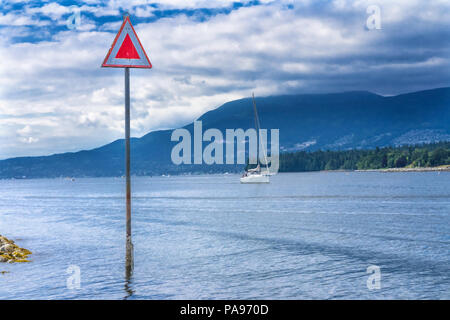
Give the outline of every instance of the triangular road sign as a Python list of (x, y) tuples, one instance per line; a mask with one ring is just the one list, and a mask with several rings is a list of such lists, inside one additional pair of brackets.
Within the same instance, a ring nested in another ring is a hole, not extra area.
[(102, 67), (118, 67), (141, 68), (150, 68), (152, 67), (151, 63), (144, 50), (130, 21), (129, 16), (126, 16), (116, 37), (103, 62)]

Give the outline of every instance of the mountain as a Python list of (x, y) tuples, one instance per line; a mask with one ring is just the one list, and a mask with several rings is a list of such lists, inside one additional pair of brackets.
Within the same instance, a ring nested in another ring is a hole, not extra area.
[[(450, 87), (446, 87), (386, 97), (364, 91), (337, 93), (272, 96), (256, 98), (257, 105), (262, 128), (278, 128), (280, 132), (280, 152), (301, 150), (312, 151), (322, 149), (333, 150), (366, 149), (377, 147), (445, 141), (450, 141)], [(0, 178), (80, 176), (120, 176), (124, 174), (124, 140), (120, 139), (98, 148), (91, 150), (45, 156), (12, 158), (0, 161)], [(148, 133), (140, 138), (131, 138), (131, 174), (144, 175), (174, 174), (184, 172), (197, 173), (235, 171), (242, 170), (242, 165), (174, 165), (171, 161), (171, 149), (178, 143), (170, 141), (172, 130), (162, 130)], [(216, 109), (203, 114), (198, 120), (202, 121), (204, 131), (209, 128), (216, 128), (222, 131), (225, 137), (225, 129), (241, 128), (245, 129), (254, 127), (252, 103), (250, 97), (229, 102)], [(193, 123), (183, 127), (193, 133)], [(203, 147), (209, 143), (204, 142)]]

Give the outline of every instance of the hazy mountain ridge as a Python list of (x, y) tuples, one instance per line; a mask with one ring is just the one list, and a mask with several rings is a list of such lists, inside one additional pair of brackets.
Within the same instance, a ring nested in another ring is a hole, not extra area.
[[(273, 129), (280, 129), (280, 152), (302, 150), (311, 151), (323, 149), (338, 150), (373, 148), (394, 145), (425, 143), (450, 140), (450, 88), (439, 88), (394, 96), (384, 97), (370, 92), (360, 91), (340, 93), (289, 95), (256, 98), (262, 128)], [(124, 140), (118, 140), (95, 149), (69, 153), (56, 154), (50, 156), (13, 158), (0, 161), (0, 178), (79, 176), (121, 176), (124, 171)], [(170, 142), (171, 130), (163, 130), (149, 133), (139, 138), (132, 138), (131, 144), (132, 162), (132, 173), (139, 175), (188, 172), (194, 173), (235, 171), (242, 170), (242, 165), (188, 165), (176, 166), (172, 164), (170, 157), (172, 148), (177, 142)], [(209, 128), (218, 128), (224, 133), (226, 129), (241, 128), (245, 129), (254, 127), (253, 111), (250, 97), (228, 102), (216, 109), (203, 114), (198, 120), (202, 121), (203, 131)], [(192, 123), (184, 127), (192, 133), (194, 128)]]

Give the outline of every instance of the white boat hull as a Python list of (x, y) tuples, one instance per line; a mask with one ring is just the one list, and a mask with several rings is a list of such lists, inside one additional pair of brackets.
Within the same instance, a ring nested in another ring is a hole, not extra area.
[(270, 183), (270, 181), (269, 176), (260, 174), (252, 174), (240, 178), (240, 182), (243, 183)]

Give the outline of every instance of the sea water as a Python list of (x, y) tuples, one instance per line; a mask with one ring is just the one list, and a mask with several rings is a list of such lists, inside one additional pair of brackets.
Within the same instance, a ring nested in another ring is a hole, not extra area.
[[(0, 264), (0, 293), (0, 299), (383, 299), (450, 299), (450, 172), (312, 172), (308, 173), (282, 173), (271, 177), (271, 183), (258, 185), (239, 184), (239, 175), (214, 175), (151, 177), (132, 177), (132, 226), (134, 249), (134, 270), (132, 275), (125, 273), (125, 180), (120, 178), (107, 178), (0, 180), (0, 233), (33, 252), (30, 263)], [(380, 270), (376, 275), (378, 286), (373, 286), (373, 269)]]

